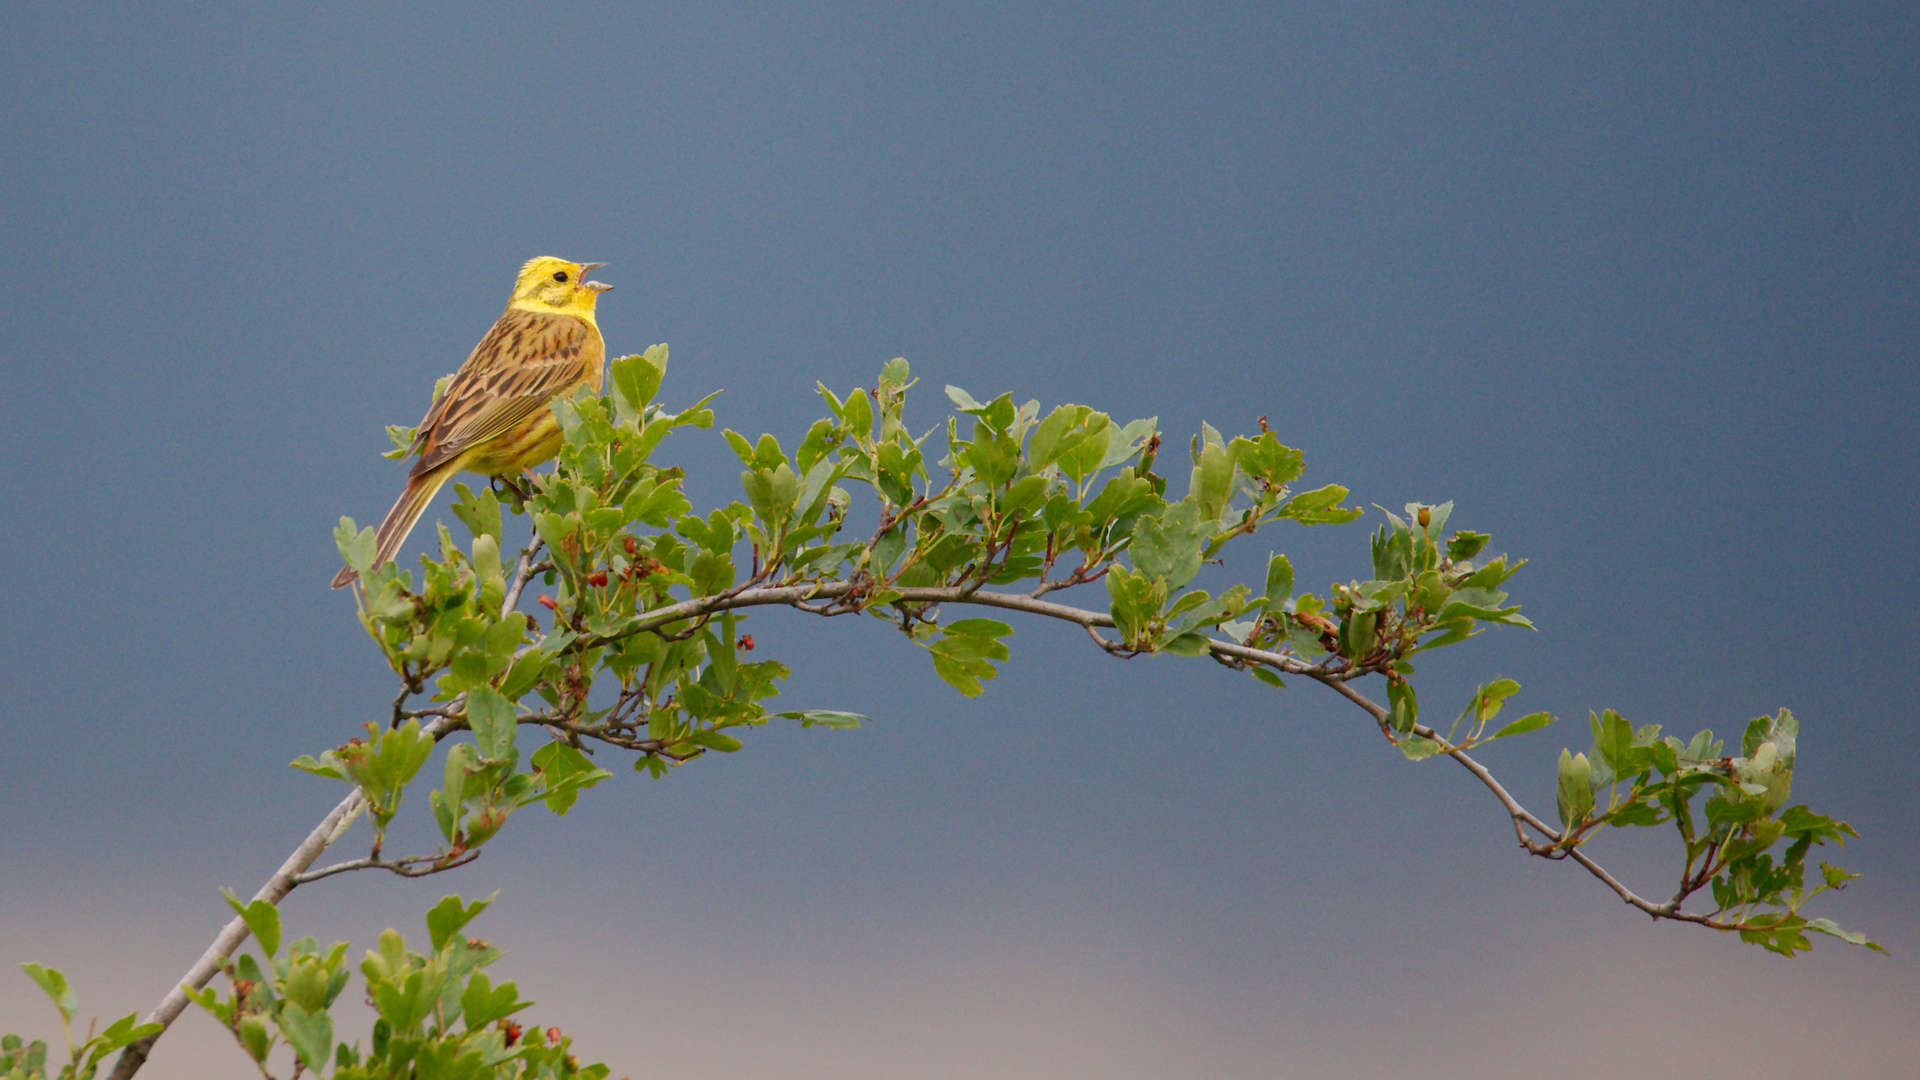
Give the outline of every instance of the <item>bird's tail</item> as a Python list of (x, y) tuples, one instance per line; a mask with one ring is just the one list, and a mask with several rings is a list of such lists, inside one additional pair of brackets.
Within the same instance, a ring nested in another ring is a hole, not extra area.
[[(423, 512), (445, 481), (457, 470), (451, 461), (448, 466), (410, 478), (396, 501), (376, 530), (376, 554), (372, 565), (377, 567), (387, 562), (402, 545)], [(352, 567), (345, 567), (337, 574), (330, 585), (336, 589), (346, 586), (359, 576)]]

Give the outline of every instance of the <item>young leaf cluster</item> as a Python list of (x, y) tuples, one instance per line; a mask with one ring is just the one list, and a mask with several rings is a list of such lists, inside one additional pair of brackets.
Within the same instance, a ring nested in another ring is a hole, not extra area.
[(1684, 861), (1677, 889), (1666, 907), (1673, 911), (1701, 889), (1710, 889), (1715, 908), (1706, 917), (1718, 928), (1739, 933), (1742, 939), (1785, 955), (1810, 949), (1809, 930), (1880, 950), (1862, 934), (1844, 931), (1830, 919), (1804, 917), (1799, 910), (1805, 901), (1859, 876), (1822, 862), (1818, 882), (1809, 890), (1805, 860), (1812, 847), (1858, 835), (1851, 826), (1798, 805), (1788, 806), (1799, 727), (1792, 714), (1783, 708), (1776, 716), (1751, 719), (1743, 734), (1740, 755), (1729, 755), (1708, 729), (1684, 743), (1652, 724), (1635, 728), (1612, 710), (1590, 716), (1592, 754), (1562, 751), (1558, 764), (1557, 803), (1564, 830), (1555, 847), (1564, 851), (1583, 843), (1602, 825), (1643, 827), (1672, 823), (1683, 845)]
[(270, 1057), (280, 1045), (292, 1049), (294, 1074), (332, 1075), (340, 1080), (407, 1080), (431, 1077), (449, 1080), (602, 1080), (611, 1071), (602, 1063), (582, 1067), (569, 1051), (570, 1040), (557, 1029), (524, 1028), (509, 1018), (529, 1006), (512, 982), (495, 983), (484, 970), (501, 956), (499, 949), (459, 932), (490, 903), (445, 896), (427, 915), (431, 954), (412, 952), (401, 935), (389, 928), (359, 964), (367, 1001), (377, 1013), (367, 1047), (336, 1040), (333, 1010), (350, 980), (344, 941), (322, 950), (312, 937), (290, 941), (282, 950), (279, 912), (263, 899), (244, 905), (229, 895), (229, 901), (247, 922), (265, 959), (246, 953), (225, 968), (229, 986), (225, 996), (209, 986), (191, 997), (230, 1032), (264, 1077), (272, 1078)]

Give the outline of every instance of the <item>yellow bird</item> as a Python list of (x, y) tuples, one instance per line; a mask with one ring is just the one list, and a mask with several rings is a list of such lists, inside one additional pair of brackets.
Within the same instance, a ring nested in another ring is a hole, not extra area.
[[(613, 286), (585, 279), (586, 273), (606, 263), (582, 264), (543, 255), (525, 263), (505, 309), (419, 423), (411, 450), (420, 456), (410, 470), (406, 486), (377, 529), (375, 567), (391, 559), (441, 486), (456, 472), (469, 471), (495, 477), (512, 477), (555, 455), (564, 438), (548, 403), (585, 385), (598, 392), (602, 384), (605, 349), (593, 312), (599, 295)], [(344, 587), (359, 575), (349, 566), (333, 578), (332, 588)]]

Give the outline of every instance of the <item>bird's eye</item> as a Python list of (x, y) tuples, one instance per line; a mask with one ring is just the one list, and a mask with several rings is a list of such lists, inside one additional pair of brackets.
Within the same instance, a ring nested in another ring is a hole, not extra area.
[(553, 275), (553, 279), (557, 282), (565, 283), (568, 279), (567, 271), (562, 271), (556, 271)]

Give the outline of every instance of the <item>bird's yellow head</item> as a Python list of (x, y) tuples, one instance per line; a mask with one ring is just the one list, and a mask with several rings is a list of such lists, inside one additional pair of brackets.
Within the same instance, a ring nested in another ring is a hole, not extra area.
[(606, 263), (581, 264), (549, 256), (541, 256), (528, 261), (521, 269), (508, 307), (527, 311), (573, 314), (592, 322), (595, 303), (600, 293), (613, 288), (606, 284), (586, 279), (586, 273)]

